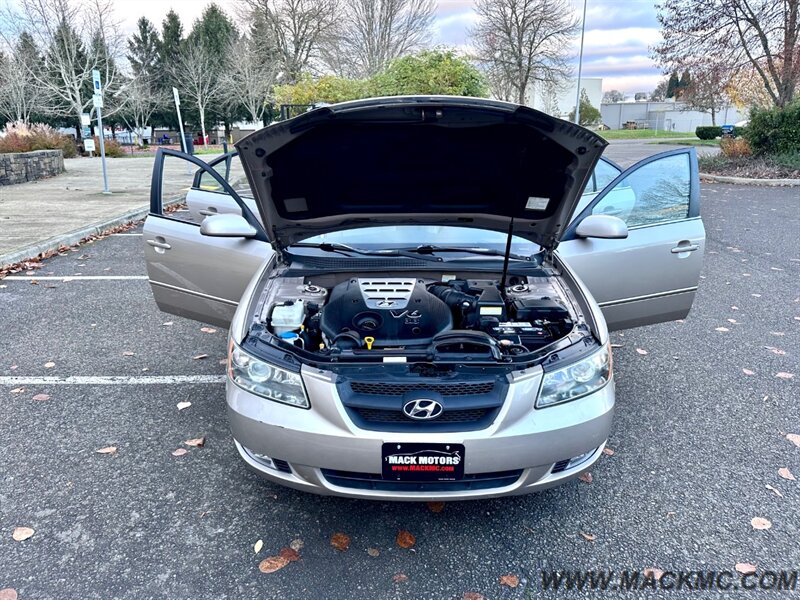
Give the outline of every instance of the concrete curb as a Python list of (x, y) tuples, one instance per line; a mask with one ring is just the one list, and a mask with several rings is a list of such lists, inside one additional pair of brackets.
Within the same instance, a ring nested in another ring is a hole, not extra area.
[(745, 185), (779, 187), (795, 187), (800, 186), (800, 179), (761, 179), (747, 178), (728, 176), (722, 176), (710, 174), (700, 173), (701, 179), (711, 182), (720, 183), (727, 183)]
[(133, 210), (112, 218), (72, 231), (48, 238), (40, 242), (26, 246), (0, 257), (0, 268), (33, 258), (43, 253), (57, 249), (62, 246), (70, 246), (78, 243), (82, 239), (94, 235), (98, 235), (117, 226), (144, 219), (149, 212), (149, 207)]

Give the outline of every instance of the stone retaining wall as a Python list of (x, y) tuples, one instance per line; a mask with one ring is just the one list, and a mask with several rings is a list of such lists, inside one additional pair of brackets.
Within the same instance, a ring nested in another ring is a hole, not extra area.
[(0, 186), (27, 182), (54, 176), (64, 172), (64, 161), (62, 149), (55, 150), (41, 150), (24, 153), (0, 154)]

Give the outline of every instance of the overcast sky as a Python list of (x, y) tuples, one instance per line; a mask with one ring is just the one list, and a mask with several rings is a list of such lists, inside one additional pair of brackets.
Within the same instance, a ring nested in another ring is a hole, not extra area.
[[(589, 77), (602, 77), (604, 90), (617, 89), (629, 93), (652, 90), (662, 77), (648, 54), (648, 47), (660, 39), (654, 5), (651, 0), (588, 0), (587, 9), (583, 75)], [(186, 30), (212, 0), (117, 0), (114, 11), (127, 32), (133, 31), (137, 18), (144, 15), (156, 23), (159, 28), (164, 17), (171, 7), (179, 14)], [(468, 44), (467, 31), (475, 19), (472, 0), (438, 0), (433, 43), (465, 48)], [(230, 14), (235, 4), (235, 0), (216, 0)], [(578, 15), (582, 8), (582, 0), (572, 0)], [(574, 50), (576, 65), (579, 41), (576, 35)]]

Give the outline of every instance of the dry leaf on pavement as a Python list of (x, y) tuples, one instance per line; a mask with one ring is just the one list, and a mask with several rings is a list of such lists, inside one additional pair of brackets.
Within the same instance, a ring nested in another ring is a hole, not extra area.
[(652, 578), (657, 581), (661, 579), (664, 573), (662, 570), (651, 567), (643, 569), (643, 573), (646, 579)]
[(499, 584), (505, 586), (509, 587), (514, 588), (518, 587), (519, 583), (519, 577), (510, 573), (509, 575), (504, 575), (499, 578)]
[(602, 452), (604, 452), (602, 453), (609, 456), (613, 456), (615, 453), (616, 452), (612, 449), (608, 447), (605, 447)]
[(215, 333), (218, 331), (214, 328), (208, 327), (202, 327), (200, 330), (201, 332), (211, 334)]
[(796, 446), (800, 447), (800, 435), (790, 433), (785, 436), (787, 440), (791, 442)]
[(766, 489), (772, 491), (775, 495), (779, 497), (783, 497), (783, 495), (779, 490), (772, 486), (768, 484), (766, 484)]
[(107, 447), (101, 448), (96, 450), (95, 452), (97, 453), (104, 454), (114, 454), (118, 451), (116, 446), (109, 446)]
[(349, 548), (350, 542), (350, 537), (343, 533), (338, 532), (333, 534), (330, 540), (330, 544), (335, 548), (340, 551), (345, 551)]
[(4, 588), (0, 590), (0, 600), (18, 600), (18, 595), (15, 589), (11, 588)]
[(742, 368), (742, 372), (746, 375), (751, 376), (755, 374), (756, 373), (752, 370), (746, 368)]
[(641, 355), (647, 355), (648, 353), (649, 352), (645, 350), (640, 348), (636, 348), (636, 352)]
[(728, 332), (729, 330), (728, 328), (724, 327), (717, 327), (716, 326), (715, 331), (722, 332)]
[(396, 583), (400, 583), (408, 581), (408, 576), (402, 573), (396, 573), (392, 578), (393, 582)]
[(369, 556), (373, 557), (377, 557), (380, 555), (380, 551), (376, 548), (368, 548), (366, 551)]
[(584, 472), (579, 476), (579, 480), (585, 483), (590, 484), (593, 482), (593, 477), (591, 473), (592, 472)]
[(263, 540), (259, 539), (254, 545), (253, 547), (254, 553), (258, 554), (261, 550), (263, 547)]
[(55, 367), (55, 363), (51, 361), (48, 362), (44, 364), (44, 368), (50, 369)]
[(586, 541), (595, 541), (596, 539), (596, 535), (588, 533), (581, 531), (580, 534)]
[(481, 594), (477, 592), (465, 592), (462, 597), (462, 600), (484, 600), (484, 596)]
[(208, 358), (209, 355), (207, 354), (199, 354), (192, 357), (193, 360), (199, 360)]
[(735, 565), (735, 569), (739, 574), (745, 575), (752, 574), (756, 572), (757, 566), (749, 563), (738, 563)]
[(178, 410), (182, 410), (187, 408), (191, 406), (192, 403), (188, 401), (182, 401), (184, 402), (179, 402), (176, 406)]
[(407, 549), (411, 548), (415, 545), (416, 539), (414, 535), (409, 532), (405, 530), (400, 530), (397, 535), (396, 540), (397, 545), (402, 548)]
[(205, 443), (205, 438), (203, 435), (203, 437), (186, 440), (183, 443), (189, 446), (196, 447), (203, 447)]
[(37, 401), (46, 401), (50, 399), (50, 395), (41, 393), (37, 394), (32, 397), (32, 400)]
[(262, 573), (269, 574), (277, 571), (289, 564), (289, 561), (285, 558), (281, 556), (272, 556), (274, 557), (269, 557), (261, 561), (258, 566), (260, 572)]
[(22, 393), (26, 390), (25, 389), (24, 387), (17, 387), (19, 388), (14, 388), (10, 390), (10, 393), (15, 394)]
[(794, 376), (794, 374), (786, 372), (778, 372), (777, 374), (776, 372), (776, 377), (786, 380), (792, 379)]
[(125, 351), (121, 354), (124, 356), (135, 356), (135, 353), (131, 351)]
[(279, 556), (285, 559), (289, 562), (299, 561), (300, 557), (299, 553), (293, 549), (288, 547), (283, 547), (279, 552)]
[(172, 456), (178, 457), (186, 455), (189, 451), (184, 448), (177, 448), (171, 452)]
[(769, 520), (761, 517), (754, 517), (751, 521), (751, 525), (754, 529), (759, 530), (765, 530), (771, 528), (772, 524)]
[(12, 533), (12, 538), (16, 541), (23, 541), (30, 538), (34, 535), (34, 529), (27, 527), (16, 527)]
[(796, 479), (789, 469), (785, 467), (778, 469), (778, 475), (782, 478), (786, 480), (793, 481), (797, 480)]
[(293, 550), (298, 551), (304, 547), (304, 543), (303, 540), (298, 538), (299, 539), (294, 539), (289, 545)]
[(434, 513), (439, 513), (443, 511), (445, 506), (445, 502), (427, 502), (427, 506), (430, 511)]

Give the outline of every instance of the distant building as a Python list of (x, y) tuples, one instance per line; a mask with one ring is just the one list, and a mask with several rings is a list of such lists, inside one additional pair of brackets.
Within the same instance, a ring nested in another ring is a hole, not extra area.
[[(711, 115), (697, 110), (686, 109), (686, 104), (672, 101), (658, 102), (637, 101), (637, 102), (605, 103), (600, 105), (602, 123), (611, 129), (625, 129), (628, 123), (628, 128), (665, 130), (681, 132), (694, 132), (696, 127), (701, 126), (711, 125)], [(738, 111), (733, 105), (717, 112), (716, 119), (717, 125), (732, 124), (747, 119), (747, 113)]]
[[(575, 109), (577, 78), (572, 78), (556, 85), (534, 82), (529, 86), (527, 96), (527, 105), (536, 109), (560, 118), (568, 118), (569, 113)], [(602, 88), (603, 78), (581, 77), (581, 88), (586, 90), (591, 104), (598, 109), (601, 105), (603, 92)]]

